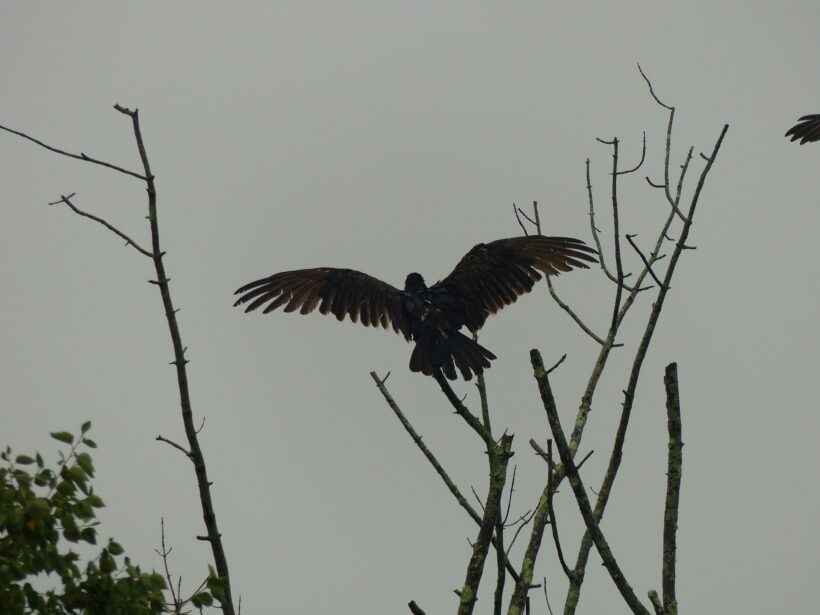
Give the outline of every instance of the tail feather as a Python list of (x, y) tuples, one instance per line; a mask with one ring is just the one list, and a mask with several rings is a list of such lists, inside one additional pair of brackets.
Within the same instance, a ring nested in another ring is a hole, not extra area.
[(427, 331), (418, 338), (410, 360), (410, 370), (416, 372), (420, 372), (426, 375), (432, 375), (436, 369), (441, 369), (449, 380), (455, 380), (457, 376), (456, 371), (456, 366), (465, 380), (471, 380), (473, 374), (481, 374), (485, 368), (491, 367), (490, 361), (496, 358), (494, 354), (473, 340), (458, 331), (436, 329)]

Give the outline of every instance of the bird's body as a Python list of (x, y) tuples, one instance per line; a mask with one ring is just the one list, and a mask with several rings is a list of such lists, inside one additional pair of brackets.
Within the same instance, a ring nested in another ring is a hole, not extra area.
[(489, 315), (514, 302), (518, 296), (529, 291), (542, 274), (551, 275), (577, 267), (587, 268), (586, 262), (596, 262), (593, 251), (580, 240), (561, 237), (528, 236), (505, 239), (475, 246), (446, 278), (429, 287), (419, 273), (409, 273), (401, 290), (359, 271), (326, 267), (282, 272), (246, 285), (236, 291), (240, 296), (235, 305), (247, 304), (246, 313), (265, 305), (263, 312), (268, 313), (283, 305), (286, 312), (298, 310), (304, 315), (317, 309), (324, 314), (332, 313), (341, 321), (346, 316), (367, 326), (391, 327), (415, 345), (410, 362), (411, 370), (430, 375), (440, 368), (449, 379), (456, 379), (456, 366), (466, 381), (489, 366), (496, 356), (460, 331), (463, 326), (474, 333), (481, 328)]
[(798, 123), (787, 131), (785, 137), (791, 137), (790, 141), (795, 141), (799, 139), (801, 145), (810, 142), (814, 142), (820, 140), (820, 114), (813, 114), (804, 116), (800, 118)]

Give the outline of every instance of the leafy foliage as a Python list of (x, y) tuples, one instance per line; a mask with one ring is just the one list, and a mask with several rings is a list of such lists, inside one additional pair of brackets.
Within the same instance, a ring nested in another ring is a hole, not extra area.
[[(77, 613), (119, 615), (159, 613), (165, 610), (163, 591), (167, 585), (160, 574), (143, 572), (126, 557), (119, 561), (125, 550), (111, 538), (95, 558), (82, 565), (78, 554), (70, 548), (72, 543), (97, 544), (96, 515), (95, 510), (104, 506), (103, 500), (95, 494), (90, 484), (95, 472), (91, 456), (85, 449), (93, 449), (97, 445), (86, 436), (91, 426), (87, 421), (82, 426), (79, 438), (66, 431), (51, 433), (54, 439), (70, 447), (68, 454), (63, 451), (55, 468), (47, 467), (41, 454), (13, 456), (8, 446), (0, 455), (3, 463), (0, 467), (0, 603), (3, 613), (26, 613), (49, 614)], [(51, 589), (35, 589), (33, 583)]]

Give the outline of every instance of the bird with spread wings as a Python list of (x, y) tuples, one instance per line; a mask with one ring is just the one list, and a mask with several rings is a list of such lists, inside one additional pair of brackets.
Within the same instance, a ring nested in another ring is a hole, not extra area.
[(326, 267), (281, 272), (244, 285), (235, 292), (239, 297), (234, 306), (244, 305), (247, 313), (263, 306), (263, 314), (284, 306), (284, 312), (311, 313), (318, 307), (320, 314), (332, 314), (340, 321), (347, 317), (366, 326), (391, 328), (416, 344), (410, 360), (410, 370), (432, 376), (439, 369), (451, 380), (456, 379), (456, 366), (466, 381), (474, 374), (481, 374), (497, 356), (459, 331), (464, 326), (473, 334), (483, 326), (487, 318), (529, 291), (542, 276), (551, 276), (577, 268), (588, 269), (587, 263), (596, 263), (595, 252), (577, 238), (539, 236), (514, 237), (476, 245), (460, 261), (448, 276), (428, 288), (419, 273), (409, 273), (402, 290), (359, 271)]

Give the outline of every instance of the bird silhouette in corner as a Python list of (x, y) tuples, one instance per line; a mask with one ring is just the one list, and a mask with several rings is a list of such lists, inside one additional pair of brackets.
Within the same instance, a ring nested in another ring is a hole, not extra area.
[(820, 114), (814, 114), (801, 117), (796, 125), (789, 129), (784, 136), (791, 137), (792, 142), (799, 139), (801, 145), (810, 142), (814, 142), (820, 140)]
[(320, 314), (332, 314), (341, 322), (346, 316), (367, 326), (391, 328), (415, 344), (409, 364), (411, 371), (431, 375), (439, 368), (449, 380), (456, 380), (456, 366), (466, 381), (474, 374), (481, 374), (497, 356), (460, 331), (463, 326), (473, 333), (481, 329), (487, 318), (529, 291), (542, 276), (551, 276), (577, 268), (588, 269), (588, 263), (596, 263), (595, 251), (577, 239), (564, 237), (522, 236), (478, 244), (465, 255), (447, 277), (428, 288), (420, 273), (409, 273), (402, 290), (359, 271), (326, 267), (281, 272), (245, 285), (234, 292), (239, 296), (234, 306), (244, 305), (247, 313), (263, 306), (263, 314), (284, 306), (284, 312), (312, 313), (318, 306)]

